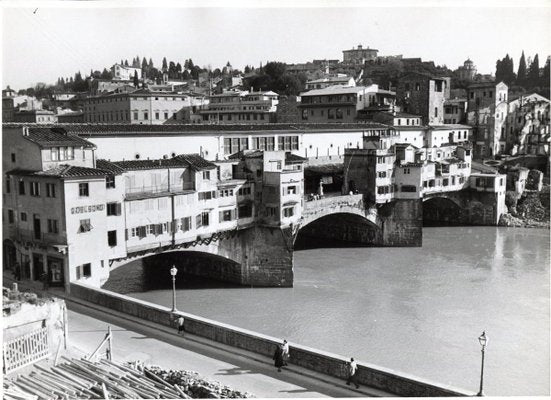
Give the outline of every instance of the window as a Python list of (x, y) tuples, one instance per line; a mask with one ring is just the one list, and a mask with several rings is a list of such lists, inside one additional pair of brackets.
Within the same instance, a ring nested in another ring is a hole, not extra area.
[(25, 195), (25, 182), (23, 181), (19, 181), (19, 195)]
[(8, 209), (8, 222), (11, 224), (15, 223), (14, 222), (14, 211), (10, 209)]
[(201, 200), (209, 200), (213, 198), (215, 198), (215, 192), (213, 191), (209, 191), (205, 192), (199, 192), (198, 195), (198, 199)]
[(52, 161), (56, 161), (59, 160), (59, 148), (55, 147), (54, 146), (51, 150), (51, 159)]
[(15, 163), (16, 161), (16, 155), (15, 153), (11, 153), (11, 159), (12, 163)]
[(115, 188), (115, 176), (111, 175), (108, 175), (106, 178), (106, 189)]
[(434, 112), (434, 116), (437, 117), (438, 117), (438, 107), (435, 107)]
[(294, 214), (294, 207), (286, 207), (284, 208), (283, 209), (283, 213), (284, 217), (289, 218), (287, 217), (292, 217)]
[(148, 113), (149, 112), (144, 112), (144, 119), (147, 120), (149, 116)]
[(159, 112), (156, 112), (155, 115), (155, 119), (158, 120), (159, 120)]
[(328, 119), (333, 119), (335, 118), (335, 114), (334, 109), (328, 109)]
[(6, 193), (11, 193), (11, 183), (9, 175), (8, 177), (7, 175), (5, 179), (6, 185)]
[(82, 197), (88, 197), (89, 195), (89, 184), (87, 183), (79, 183), (79, 196)]
[(56, 188), (55, 184), (51, 183), (46, 183), (46, 196), (51, 198), (55, 198), (56, 196)]
[(410, 168), (404, 168), (403, 173), (406, 174), (410, 174)]
[(52, 233), (56, 234), (59, 232), (58, 229), (58, 221), (55, 219), (48, 219), (47, 222), (48, 233)]
[(89, 263), (82, 265), (82, 275), (85, 277), (91, 277), (91, 264)]
[(169, 115), (168, 112), (164, 112), (164, 118), (165, 120), (169, 119)]
[(108, 241), (108, 245), (111, 247), (115, 247), (117, 244), (117, 230), (107, 231)]
[(207, 211), (205, 211), (200, 214), (196, 216), (196, 224), (197, 228), (201, 227), (202, 226), (208, 226), (209, 224), (209, 212)]
[(336, 119), (343, 119), (343, 114), (342, 109), (338, 108), (336, 110)]
[(121, 203), (113, 202), (111, 203), (107, 203), (107, 207), (106, 208), (107, 212), (107, 216), (120, 216), (121, 214)]
[(181, 230), (185, 232), (191, 230), (191, 217), (183, 217), (185, 218), (181, 218)]
[(417, 188), (415, 186), (411, 185), (404, 185), (401, 187), (401, 191), (404, 192), (416, 192), (417, 190)]
[(30, 195), (35, 197), (39, 197), (40, 195), (40, 186), (39, 182), (31, 182), (29, 183), (30, 189)]
[(386, 171), (380, 171), (382, 172), (378, 172), (378, 177), (381, 178), (385, 178), (387, 175)]
[(21, 212), (21, 221), (26, 222), (27, 220), (27, 214), (25, 212)]
[(203, 180), (210, 180), (210, 171), (203, 171), (202, 177), (203, 175)]
[(90, 219), (82, 219), (84, 220), (80, 220), (80, 224), (79, 228), (78, 233), (83, 233), (91, 231), (92, 227), (90, 223)]
[(238, 218), (243, 218), (252, 217), (252, 205), (250, 204), (245, 204), (247, 205), (243, 205), (239, 206), (238, 211)]
[(231, 221), (235, 219), (235, 213), (236, 215), (235, 209), (230, 209), (232, 210), (224, 210), (219, 212), (219, 222), (222, 222)]
[(277, 212), (277, 208), (275, 207), (266, 207), (266, 212), (268, 216), (275, 216)]
[(288, 186), (286, 192), (287, 195), (294, 194), (298, 193), (297, 192), (297, 187), (295, 186)]
[(251, 187), (249, 186), (245, 186), (247, 187), (243, 187), (238, 190), (238, 194), (239, 196), (250, 195), (251, 193)]
[(134, 120), (138, 120), (138, 112), (133, 112), (133, 118)]

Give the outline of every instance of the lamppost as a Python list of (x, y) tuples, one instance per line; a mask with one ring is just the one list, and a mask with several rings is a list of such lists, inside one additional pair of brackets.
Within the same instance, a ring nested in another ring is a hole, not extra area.
[(484, 396), (483, 389), (483, 382), (484, 366), (485, 348), (487, 344), (489, 339), (486, 335), (484, 330), (482, 334), (478, 339), (482, 348), (481, 350), (482, 354), (481, 368), (480, 387), (480, 389), (477, 395), (477, 396), (481, 397)]
[(172, 287), (173, 291), (172, 304), (172, 312), (178, 311), (176, 309), (176, 298), (175, 283), (176, 275), (178, 271), (176, 267), (173, 265), (174, 266), (170, 269), (170, 273), (172, 277)]

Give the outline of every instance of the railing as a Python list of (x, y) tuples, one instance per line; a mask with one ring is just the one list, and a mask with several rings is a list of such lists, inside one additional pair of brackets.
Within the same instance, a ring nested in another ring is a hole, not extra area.
[(143, 186), (127, 187), (125, 189), (125, 193), (127, 197), (136, 197), (142, 195), (164, 193), (175, 192), (189, 190), (195, 190), (195, 186), (194, 182), (183, 182), (185, 183), (173, 184), (170, 185), (166, 184), (148, 186), (142, 185)]
[(8, 341), (3, 344), (3, 356), (4, 366), (3, 370), (4, 374), (8, 373), (48, 357), (49, 355), (48, 335), (47, 328), (42, 328), (29, 333)]

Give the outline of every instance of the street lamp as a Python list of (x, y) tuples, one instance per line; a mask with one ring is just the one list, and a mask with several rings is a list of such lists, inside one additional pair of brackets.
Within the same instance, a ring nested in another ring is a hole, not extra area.
[(478, 397), (484, 396), (483, 389), (483, 382), (484, 366), (485, 348), (487, 344), (489, 339), (486, 335), (484, 330), (482, 334), (478, 339), (482, 348), (481, 350), (482, 354), (481, 370), (480, 385), (480, 389), (477, 395)]
[(172, 287), (173, 291), (172, 306), (172, 312), (178, 311), (176, 309), (176, 298), (175, 283), (176, 275), (178, 271), (176, 267), (173, 265), (174, 266), (170, 269), (170, 273), (172, 277)]

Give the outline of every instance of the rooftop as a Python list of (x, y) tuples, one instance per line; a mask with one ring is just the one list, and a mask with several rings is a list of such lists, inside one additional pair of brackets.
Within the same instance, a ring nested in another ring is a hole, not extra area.
[(429, 125), (429, 128), (433, 130), (441, 130), (460, 129), (472, 129), (472, 127), (467, 125), (457, 124), (447, 124), (443, 125)]
[(370, 129), (389, 129), (388, 125), (372, 122), (364, 122), (360, 123), (274, 123), (258, 125), (252, 124), (178, 124), (156, 125), (120, 124), (98, 124), (82, 123), (60, 124), (12, 123), (3, 123), (3, 129), (29, 127), (29, 131), (33, 129), (42, 130), (58, 130), (66, 132), (68, 136), (77, 135), (84, 137), (119, 136), (183, 135), (234, 133), (248, 132), (261, 134), (267, 131), (282, 131), (302, 133), (325, 131), (354, 131)]
[(190, 167), (196, 170), (216, 169), (216, 165), (206, 160), (197, 154), (184, 154), (165, 159), (141, 160), (128, 160), (118, 161), (98, 160), (96, 165), (106, 171), (117, 174), (121, 173), (125, 171), (157, 169), (175, 167)]
[(41, 147), (46, 148), (62, 146), (69, 146), (89, 148), (95, 148), (96, 146), (92, 143), (74, 134), (69, 133), (66, 129), (58, 126), (47, 126), (43, 127), (23, 125), (22, 127), (28, 126), (27, 130), (23, 132), (23, 137), (28, 140), (37, 144)]
[(43, 171), (36, 171), (21, 169), (14, 169), (6, 173), (19, 176), (31, 176), (54, 177), (64, 178), (79, 177), (102, 177), (108, 174), (106, 171), (98, 168), (90, 168), (65, 164), (61, 164), (53, 168)]

